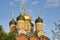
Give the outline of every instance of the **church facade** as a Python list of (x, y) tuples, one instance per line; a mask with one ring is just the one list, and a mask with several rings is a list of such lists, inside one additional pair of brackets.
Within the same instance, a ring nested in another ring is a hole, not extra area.
[(32, 23), (31, 16), (27, 14), (26, 9), (24, 9), (24, 14), (22, 15), (21, 9), (20, 11), (20, 15), (16, 18), (16, 22), (13, 17), (12, 19), (9, 23), (10, 28), (10, 32), (16, 32), (17, 36), (16, 35), (16, 40), (51, 40), (49, 38), (45, 36), (45, 34), (43, 30), (43, 20), (39, 15), (35, 20), (35, 25), (36, 29), (35, 27), (36, 30), (34, 32), (34, 24)]

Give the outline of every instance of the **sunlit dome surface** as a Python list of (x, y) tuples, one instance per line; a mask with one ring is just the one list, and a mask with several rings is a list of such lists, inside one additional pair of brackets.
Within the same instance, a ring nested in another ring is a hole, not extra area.
[(25, 13), (27, 12), (24, 12), (25, 21), (26, 20), (31, 21), (31, 17), (30, 16)]

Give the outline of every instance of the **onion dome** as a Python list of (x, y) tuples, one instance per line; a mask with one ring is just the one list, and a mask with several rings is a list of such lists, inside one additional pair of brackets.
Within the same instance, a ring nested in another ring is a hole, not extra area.
[(17, 21), (20, 20), (25, 20), (24, 16), (21, 14), (17, 17)]
[(25, 13), (27, 12), (24, 12), (24, 16), (26, 21), (31, 21), (31, 17), (30, 16)]
[(24, 16), (26, 21), (31, 21), (31, 17), (30, 16), (26, 14), (26, 1), (24, 4)]
[(35, 23), (42, 22), (43, 24), (43, 18), (42, 20), (39, 16), (35, 21)]
[(40, 22), (42, 22), (43, 24), (43, 19), (40, 18), (40, 8), (38, 8), (38, 17), (35, 21), (35, 23)]
[(16, 26), (16, 22), (13, 18), (9, 23), (9, 25), (15, 24)]
[(42, 40), (51, 40), (47, 37), (42, 35), (39, 39)]
[(31, 35), (30, 40), (38, 40), (40, 39), (36, 36), (32, 36)]
[(18, 36), (17, 35), (16, 40), (29, 40), (29, 37), (23, 34), (22, 34)]

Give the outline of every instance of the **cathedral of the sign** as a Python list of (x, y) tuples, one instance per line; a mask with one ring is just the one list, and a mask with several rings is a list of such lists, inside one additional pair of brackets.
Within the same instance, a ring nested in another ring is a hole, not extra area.
[[(17, 36), (16, 34), (16, 40), (51, 40), (49, 38), (45, 36), (45, 34), (43, 30), (43, 20), (39, 15), (40, 14), (39, 11), (40, 11), (38, 7), (38, 17), (35, 19), (35, 27), (34, 24), (32, 22), (31, 16), (27, 14), (26, 9), (25, 7), (24, 9), (24, 13), (22, 15), (22, 11), (20, 6), (20, 14), (16, 19), (16, 21), (15, 21), (13, 16), (12, 15), (12, 20), (9, 22), (10, 32), (16, 32)], [(34, 26), (36, 30), (34, 32)], [(14, 13), (13, 11), (12, 13)]]

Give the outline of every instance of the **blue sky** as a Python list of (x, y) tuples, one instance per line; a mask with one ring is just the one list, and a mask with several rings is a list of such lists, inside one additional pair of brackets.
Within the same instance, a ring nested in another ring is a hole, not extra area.
[[(34, 23), (36, 18), (38, 17), (38, 7), (40, 7), (40, 16), (43, 20), (44, 21), (43, 25), (44, 31), (47, 37), (48, 36), (50, 39), (52, 36), (51, 29), (54, 29), (55, 28), (54, 23), (54, 21), (56, 21), (60, 20), (60, 0), (26, 0), (27, 5), (26, 10), (27, 14), (30, 14), (32, 17), (32, 22)], [(14, 19), (16, 20), (17, 17), (20, 13), (20, 7), (19, 6), (24, 4), (25, 0), (0, 0), (0, 25), (3, 25), (4, 30), (7, 32), (9, 32), (9, 22), (11, 21), (12, 17), (12, 10), (14, 10)], [(23, 5), (22, 8), (22, 15), (23, 13), (24, 9), (23, 11)], [(32, 10), (32, 11), (31, 12), (31, 10)]]

